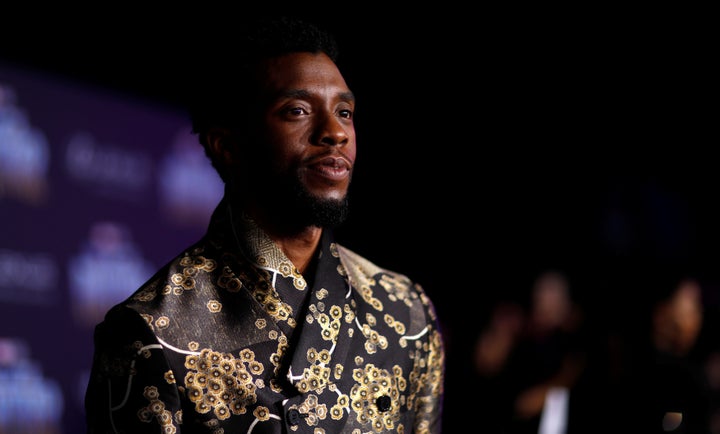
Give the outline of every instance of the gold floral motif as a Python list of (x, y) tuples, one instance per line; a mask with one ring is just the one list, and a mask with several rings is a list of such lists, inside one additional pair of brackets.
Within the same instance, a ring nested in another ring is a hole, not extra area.
[(336, 379), (340, 379), (344, 370), (344, 366), (341, 364), (336, 364), (333, 371), (334, 373), (334, 378)]
[(343, 309), (344, 314), (345, 312), (345, 316), (344, 318), (346, 323), (348, 323), (348, 324), (353, 322), (355, 318), (355, 313), (353, 305), (344, 304)]
[(144, 408), (139, 409), (137, 413), (137, 416), (140, 421), (147, 423), (151, 422), (152, 418), (152, 414), (150, 410), (146, 407), (142, 407)]
[(334, 320), (340, 320), (342, 317), (343, 310), (340, 306), (334, 305), (330, 307), (329, 313), (330, 317)]
[(365, 350), (370, 354), (375, 354), (378, 348), (382, 349), (386, 349), (388, 346), (388, 341), (386, 337), (380, 334), (375, 330), (371, 328), (369, 324), (362, 324), (362, 332), (366, 339), (364, 346)]
[(266, 312), (270, 314), (274, 318), (279, 321), (285, 321), (292, 327), (296, 327), (296, 322), (293, 314), (293, 310), (291, 306), (281, 300), (274, 288), (264, 282), (255, 286), (252, 291), (253, 298), (259, 303), (264, 306)]
[[(146, 314), (142, 314), (140, 315), (151, 328), (153, 327), (153, 319), (152, 315)], [(139, 349), (139, 348), (140, 347), (136, 348)]]
[(155, 322), (156, 327), (159, 329), (163, 329), (167, 328), (170, 324), (170, 319), (166, 316), (160, 316)]
[(215, 300), (209, 300), (207, 303), (207, 307), (210, 312), (213, 313), (217, 313), (221, 311), (222, 309), (222, 305), (219, 301)]
[(334, 420), (339, 420), (343, 418), (345, 411), (349, 411), (350, 399), (347, 394), (339, 394), (336, 400), (336, 402), (331, 408), (329, 413), (331, 418)]
[(180, 264), (184, 267), (191, 267), (200, 268), (207, 272), (213, 271), (216, 267), (216, 262), (212, 259), (208, 259), (203, 256), (199, 255), (189, 255), (180, 259)]
[(192, 277), (186, 277), (182, 280), (181, 285), (184, 290), (191, 290), (195, 288), (195, 284), (196, 282), (194, 278)]
[[(406, 327), (405, 326), (402, 322), (398, 321), (395, 320), (394, 317), (389, 314), (385, 314), (384, 319), (386, 324), (392, 328), (400, 335), (404, 335), (406, 331)], [(404, 339), (400, 339), (403, 340), (404, 342)]]
[(146, 288), (134, 295), (133, 299), (139, 301), (143, 302), (147, 302), (152, 300), (156, 297), (156, 293), (155, 288), (151, 286), (151, 287)]
[(325, 288), (320, 288), (320, 289), (316, 291), (316, 297), (320, 300), (326, 299), (329, 294), (329, 291)]
[(164, 433), (175, 433), (176, 429), (173, 425), (173, 417), (171, 412), (165, 408), (165, 404), (159, 400), (159, 392), (156, 386), (146, 386), (144, 389), (143, 396), (149, 401), (148, 405), (140, 409), (137, 413), (138, 419), (144, 422), (149, 422), (154, 418), (161, 426)]
[(253, 411), (253, 415), (260, 421), (266, 421), (270, 419), (270, 412), (268, 408), (264, 406), (259, 406)]
[[(313, 394), (309, 394), (304, 401), (297, 405), (292, 406), (289, 408), (298, 410), (298, 411), (305, 416), (303, 418), (308, 426), (317, 426), (319, 422), (325, 420), (330, 413), (332, 418), (332, 410), (328, 411), (326, 404), (320, 404), (317, 395)], [(313, 432), (318, 432), (316, 428)]]
[(302, 378), (297, 382), (296, 386), (301, 392), (306, 393), (312, 391), (319, 393), (322, 393), (328, 383), (330, 376), (330, 368), (319, 365), (313, 365), (303, 370)]
[(329, 244), (329, 250), (332, 256), (336, 258), (339, 257), (338, 251), (338, 247), (337, 243), (333, 243), (335, 242)]
[(204, 349), (197, 355), (190, 355), (186, 357), (185, 366), (188, 370), (185, 377), (184, 382), (187, 389), (186, 393), (191, 402), (195, 403), (195, 410), (201, 413), (206, 413), (212, 410), (215, 416), (221, 420), (227, 419), (232, 415), (245, 414), (248, 406), (254, 404), (257, 400), (254, 376), (260, 375), (264, 370), (263, 365), (254, 359), (255, 355), (248, 349), (241, 351), (238, 358), (226, 353), (221, 353), (208, 349)]
[[(362, 368), (353, 369), (353, 377), (357, 383), (352, 388), (350, 392), (351, 406), (356, 415), (356, 420), (364, 425), (369, 423), (375, 432), (393, 429), (399, 419), (398, 400), (401, 391), (405, 390), (406, 385), (402, 377), (402, 369), (396, 365), (392, 374), (386, 370), (377, 368), (371, 363)], [(387, 396), (391, 398), (391, 408), (384, 412), (377, 410), (376, 399), (381, 396)]]
[(330, 353), (327, 349), (323, 349), (316, 355), (318, 356), (317, 360), (322, 364), (329, 364), (331, 359), (331, 357)]
[(235, 276), (230, 267), (226, 266), (222, 268), (222, 272), (217, 281), (218, 286), (227, 290), (230, 292), (238, 292), (243, 286), (241, 280)]
[(159, 393), (157, 387), (153, 386), (148, 386), (143, 389), (145, 390), (144, 391), (143, 396), (150, 401), (151, 401), (155, 400), (159, 398)]
[(339, 312), (341, 311), (339, 306), (332, 306), (330, 309), (331, 315), (324, 313), (325, 308), (325, 304), (318, 303), (318, 305), (310, 305), (309, 310), (312, 314), (312, 317), (308, 316), (305, 320), (309, 323), (313, 323), (313, 318), (321, 327), (321, 336), (327, 341), (336, 342), (340, 327), (341, 318)]
[(278, 267), (278, 271), (283, 277), (287, 277), (293, 274), (294, 270), (294, 267), (291, 263), (287, 262), (281, 262)]

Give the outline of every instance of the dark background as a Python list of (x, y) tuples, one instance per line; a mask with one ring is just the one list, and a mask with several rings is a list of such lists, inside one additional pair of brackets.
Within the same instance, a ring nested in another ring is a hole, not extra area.
[[(638, 222), (624, 241), (633, 252), (655, 254), (669, 234), (653, 234), (647, 189), (656, 189), (682, 203), (683, 221), (666, 230), (683, 232), (672, 254), (695, 258), (715, 249), (713, 198), (717, 183), (713, 145), (717, 145), (713, 107), (717, 91), (713, 36), (701, 10), (520, 7), (463, 9), (432, 7), (392, 12), (370, 9), (367, 16), (317, 7), (303, 15), (333, 30), (341, 41), (341, 65), (360, 102), (357, 118), (360, 152), (354, 224), (368, 218), (384, 222), (366, 226), (382, 236), (358, 238), (371, 250), (376, 240), (397, 237), (412, 249), (401, 255), (387, 253), (388, 258), (418, 255), (421, 244), (430, 249), (417, 260), (436, 264), (437, 250), (465, 252), (486, 260), (507, 254), (516, 260), (542, 255), (577, 258), (579, 254), (617, 253), (604, 232), (605, 214), (620, 208)], [(64, 11), (57, 19), (29, 22), (27, 13), (9, 14), (0, 49), (1, 58), (180, 108), (192, 85), (186, 73), (196, 67), (214, 68), (233, 61), (232, 20), (245, 11), (208, 7), (202, 8), (99, 11)], [(414, 267), (415, 258), (402, 265)]]
[[(697, 271), (707, 284), (708, 309), (715, 310), (718, 297), (718, 187), (720, 183), (717, 167), (717, 49), (704, 11), (604, 9), (513, 9), (440, 10), (436, 7), (389, 13), (360, 5), (351, 13), (329, 12), (305, 14), (334, 31), (341, 42), (340, 66), (358, 97), (357, 127), (359, 155), (350, 220), (340, 233), (348, 246), (385, 267), (403, 272), (422, 283), (434, 301), (446, 329), (449, 350), (448, 414), (461, 406), (462, 371), (468, 367), (467, 351), (495, 299), (525, 296), (533, 276), (547, 267), (564, 269), (574, 278), (575, 293), (598, 331), (631, 330), (642, 322), (637, 312), (653, 298), (652, 289), (636, 284), (640, 271), (669, 266)], [(233, 11), (209, 8), (175, 11), (154, 10), (92, 11), (41, 22), (12, 19), (3, 31), (0, 58), (178, 108), (189, 91), (186, 71), (205, 63), (210, 69), (232, 60)], [(225, 56), (207, 56), (208, 42), (220, 51)]]

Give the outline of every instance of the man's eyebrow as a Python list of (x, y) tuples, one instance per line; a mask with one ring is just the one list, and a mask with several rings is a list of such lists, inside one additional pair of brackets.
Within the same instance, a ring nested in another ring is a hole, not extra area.
[[(276, 98), (290, 98), (307, 99), (311, 98), (311, 94), (307, 90), (301, 89), (290, 89), (279, 92), (276, 96)], [(338, 96), (343, 102), (354, 103), (356, 100), (354, 93), (350, 91), (346, 92), (341, 92)]]
[(310, 93), (308, 91), (301, 89), (288, 89), (277, 92), (276, 98), (293, 98), (306, 99), (310, 97)]
[(346, 102), (350, 103), (354, 103), (356, 99), (354, 94), (350, 91), (346, 92), (342, 92), (339, 96), (340, 99)]

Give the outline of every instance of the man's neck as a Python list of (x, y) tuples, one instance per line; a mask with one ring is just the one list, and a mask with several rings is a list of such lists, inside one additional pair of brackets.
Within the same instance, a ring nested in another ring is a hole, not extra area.
[(322, 235), (322, 229), (317, 227), (309, 227), (300, 233), (292, 235), (281, 235), (265, 229), (268, 235), (277, 245), (303, 276), (312, 264), (316, 254)]
[(265, 214), (257, 209), (250, 209), (248, 212), (255, 222), (279, 248), (298, 270), (301, 274), (305, 275), (305, 272), (311, 264), (316, 254), (322, 235), (322, 228), (315, 226), (294, 227), (285, 224), (272, 218), (274, 214), (270, 215)]

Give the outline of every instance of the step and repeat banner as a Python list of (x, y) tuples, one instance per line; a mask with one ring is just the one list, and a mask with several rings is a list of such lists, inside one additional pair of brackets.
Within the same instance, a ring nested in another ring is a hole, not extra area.
[(59, 76), (0, 62), (0, 433), (69, 434), (85, 432), (83, 401), (91, 363), (93, 329), (111, 305), (125, 298), (177, 252), (203, 235), (210, 215), (222, 194), (222, 184), (191, 131), (188, 116), (177, 108)]

